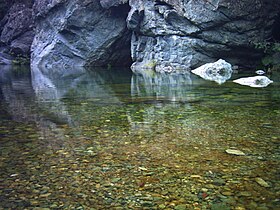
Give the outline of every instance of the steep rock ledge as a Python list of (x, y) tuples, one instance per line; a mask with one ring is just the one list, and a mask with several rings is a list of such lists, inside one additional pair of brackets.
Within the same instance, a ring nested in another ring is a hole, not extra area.
[(67, 68), (67, 66), (87, 66), (85, 65), (102, 66), (112, 65), (116, 66), (121, 65), (123, 66), (131, 64), (130, 53), (130, 41), (131, 33), (126, 26), (126, 17), (129, 10), (129, 6), (120, 1), (119, 4), (106, 4), (101, 0), (102, 4), (98, 1), (94, 0), (54, 0), (50, 1), (46, 0), (37, 0), (34, 5), (36, 25), (36, 34), (32, 46), (32, 65), (41, 66), (55, 66)]

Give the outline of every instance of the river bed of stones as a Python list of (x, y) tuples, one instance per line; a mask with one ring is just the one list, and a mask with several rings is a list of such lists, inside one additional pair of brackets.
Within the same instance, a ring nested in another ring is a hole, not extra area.
[(170, 209), (181, 210), (188, 209), (201, 210), (205, 209), (218, 210), (268, 210), (280, 208), (279, 155), (279, 122), (270, 120), (274, 115), (275, 119), (279, 113), (268, 115), (259, 120), (257, 116), (250, 119), (242, 117), (241, 111), (236, 115), (239, 108), (233, 108), (224, 118), (219, 110), (203, 108), (199, 111), (194, 109), (188, 110), (184, 107), (178, 106), (176, 112), (167, 106), (160, 109), (150, 104), (131, 105), (124, 107), (118, 105), (104, 106), (97, 106), (89, 101), (80, 101), (68, 104), (77, 125), (62, 124), (48, 124), (43, 128), (33, 123), (17, 123), (9, 121), (2, 121), (0, 131), (1, 141), (0, 174), (0, 209), (33, 209), (37, 210), (62, 209)]

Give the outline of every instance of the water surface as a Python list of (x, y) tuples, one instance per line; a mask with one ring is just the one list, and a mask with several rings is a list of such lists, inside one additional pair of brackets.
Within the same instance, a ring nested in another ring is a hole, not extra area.
[[(279, 148), (280, 136), (280, 77), (278, 72), (269, 77), (275, 82), (265, 88), (252, 88), (232, 83), (233, 79), (249, 75), (236, 74), (228, 81), (221, 85), (200, 78), (191, 74), (157, 74), (149, 72), (145, 74), (132, 74), (129, 69), (57, 69), (47, 70), (20, 67), (16, 68), (1, 66), (0, 74), (0, 209), (163, 209), (280, 209), (280, 187), (279, 178), (280, 152)], [(226, 149), (235, 149), (244, 152), (244, 157), (225, 153)]]

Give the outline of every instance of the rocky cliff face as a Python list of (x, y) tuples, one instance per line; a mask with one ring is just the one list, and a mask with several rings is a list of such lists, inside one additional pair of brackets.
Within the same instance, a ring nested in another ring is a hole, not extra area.
[[(234, 65), (247, 66), (252, 67), (262, 55), (262, 51), (257, 49), (255, 45), (271, 38), (272, 34), (277, 35), (277, 30), (272, 31), (279, 9), (278, 0), (34, 0), (27, 0), (23, 1), (13, 0), (9, 11), (2, 20), (0, 25), (2, 46), (7, 46), (14, 51), (28, 54), (32, 39), (32, 65), (41, 66), (59, 66), (59, 67), (92, 65), (97, 66), (126, 66), (132, 63), (132, 70), (152, 69), (161, 72), (168, 72), (180, 70), (189, 70), (209, 62), (215, 61), (220, 58), (224, 59)], [(33, 41), (33, 18), (36, 30)], [(3, 10), (0, 14), (3, 16)]]
[(128, 26), (134, 31), (132, 41), (132, 57), (134, 61), (132, 69), (136, 71), (145, 68), (152, 68), (158, 71), (172, 71), (182, 69), (188, 70), (202, 64), (222, 58), (234, 64), (246, 66), (250, 66), (255, 65), (262, 52), (255, 49), (255, 44), (271, 38), (271, 27), (276, 14), (276, 1), (246, 0), (160, 0), (153, 1), (145, 0), (138, 1), (131, 0), (130, 4), (132, 8), (128, 16)]
[(78, 66), (92, 65), (96, 66), (117, 65), (127, 65), (131, 62), (130, 55), (130, 40), (131, 32), (127, 30), (126, 23), (126, 17), (129, 10), (128, 5), (121, 4), (116, 7), (104, 4), (104, 9), (98, 0), (73, 0), (69, 1), (63, 0), (37, 0), (34, 6), (36, 25), (36, 35), (32, 47), (32, 64), (40, 66), (56, 66), (63, 67), (79, 65)]

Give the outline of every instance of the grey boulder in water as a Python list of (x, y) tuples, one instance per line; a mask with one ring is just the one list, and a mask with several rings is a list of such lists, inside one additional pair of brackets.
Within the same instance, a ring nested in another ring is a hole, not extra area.
[(265, 87), (274, 82), (267, 77), (265, 76), (254, 76), (252, 77), (240, 78), (232, 81), (235, 83), (237, 83), (241, 85), (244, 85), (252, 87)]
[(197, 75), (206, 80), (214, 81), (218, 83), (219, 84), (226, 82), (226, 80), (230, 79), (232, 74), (232, 68), (231, 64), (222, 59), (219, 59), (219, 60), (213, 63), (208, 63), (201, 66), (191, 71), (193, 73)]

